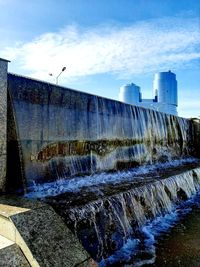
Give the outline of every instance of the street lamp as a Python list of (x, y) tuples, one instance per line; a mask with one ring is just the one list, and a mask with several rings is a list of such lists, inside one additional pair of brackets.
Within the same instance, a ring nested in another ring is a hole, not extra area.
[[(56, 77), (56, 85), (58, 85), (58, 79), (61, 74), (66, 70), (66, 67), (63, 67), (61, 71)], [(50, 76), (55, 76), (51, 73), (49, 73)]]

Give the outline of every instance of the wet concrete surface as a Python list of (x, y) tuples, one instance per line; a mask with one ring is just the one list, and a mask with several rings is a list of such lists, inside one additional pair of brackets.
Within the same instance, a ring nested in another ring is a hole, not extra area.
[[(46, 201), (51, 204), (72, 231), (77, 234), (92, 257), (99, 261), (102, 257), (106, 258), (122, 247), (122, 241), (124, 237), (128, 235), (128, 227), (134, 229), (133, 237), (141, 239), (141, 244), (138, 249), (137, 256), (131, 248), (131, 259), (127, 262), (125, 258), (114, 263), (114, 265), (109, 263), (105, 266), (120, 267), (149, 266), (156, 267), (168, 266), (171, 267), (181, 266), (182, 259), (177, 258), (177, 265), (175, 265), (175, 260), (172, 255), (172, 261), (167, 253), (173, 251), (176, 256), (175, 248), (177, 244), (173, 244), (173, 249), (170, 244), (168, 250), (162, 240), (166, 240), (171, 234), (161, 237), (156, 244), (156, 262), (152, 265), (135, 265), (134, 260), (144, 261), (150, 259), (153, 255), (147, 253), (142, 245), (145, 240), (139, 230), (141, 226), (151, 221), (157, 217), (173, 211), (172, 203), (176, 206), (187, 200), (191, 195), (187, 189), (189, 185), (188, 184), (197, 186), (196, 179), (195, 164), (186, 164), (188, 165), (167, 169), (157, 170), (140, 177), (139, 176), (120, 184), (107, 184), (83, 188), (78, 192), (70, 192), (50, 198), (46, 198)], [(182, 243), (188, 244), (187, 241), (180, 240), (180, 249)], [(189, 267), (199, 265), (184, 265)], [(184, 182), (179, 185), (180, 180)], [(177, 193), (173, 193), (173, 188)], [(174, 240), (176, 243), (176, 236)]]
[(132, 180), (125, 181), (121, 180), (120, 183), (109, 183), (97, 185), (82, 187), (80, 191), (74, 192), (68, 192), (58, 195), (59, 196), (48, 197), (44, 200), (49, 204), (53, 204), (53, 206), (58, 203), (67, 204), (70, 209), (74, 206), (81, 206), (86, 204), (92, 201), (96, 201), (100, 198), (111, 196), (135, 188), (158, 181), (158, 180), (165, 179), (172, 176), (180, 174), (193, 169), (200, 166), (200, 162), (198, 161), (195, 163), (185, 164), (179, 167), (173, 167), (166, 169), (158, 169), (143, 175), (135, 175)]

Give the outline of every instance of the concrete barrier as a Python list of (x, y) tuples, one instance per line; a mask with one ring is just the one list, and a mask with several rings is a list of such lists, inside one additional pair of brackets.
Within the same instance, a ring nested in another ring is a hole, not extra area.
[[(1, 265), (1, 258), (0, 261), (0, 266), (9, 266), (11, 265), (6, 265), (12, 257), (16, 262), (13, 266), (33, 266), (33, 267), (52, 266), (58, 267), (62, 266), (71, 267), (75, 266), (86, 267), (92, 266), (92, 260), (79, 242), (79, 241), (66, 226), (63, 221), (55, 212), (51, 207), (46, 204), (35, 201), (30, 201), (23, 198), (6, 196), (4, 197), (0, 197), (0, 236), (3, 236), (9, 244), (1, 248), (1, 238), (0, 241), (0, 254), (5, 261), (5, 265)], [(17, 262), (23, 261), (24, 256), (26, 260), (26, 265), (21, 265)], [(9, 258), (9, 254), (11, 258), (8, 260), (5, 260)], [(11, 245), (16, 244), (15, 247)], [(8, 246), (10, 248), (5, 250)], [(18, 256), (15, 257), (16, 252)]]
[(5, 190), (6, 171), (7, 153), (6, 147), (7, 145), (7, 66), (9, 61), (0, 58), (0, 192)]
[[(78, 175), (86, 175), (100, 172), (126, 169), (145, 164), (168, 161), (191, 155), (191, 122), (186, 119), (126, 104), (116, 101), (84, 93), (43, 82), (11, 74), (8, 74), (8, 87), (9, 91), (8, 106), (8, 168), (7, 183), (9, 188), (13, 187), (31, 190), (35, 183), (43, 183), (57, 180), (62, 178), (69, 179)], [(12, 176), (13, 172), (17, 173), (18, 181), (14, 180)]]

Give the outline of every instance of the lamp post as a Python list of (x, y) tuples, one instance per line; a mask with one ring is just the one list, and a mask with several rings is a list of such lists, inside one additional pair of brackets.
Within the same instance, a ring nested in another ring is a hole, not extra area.
[[(56, 77), (56, 85), (58, 85), (58, 79), (61, 74), (66, 70), (66, 67), (63, 67), (61, 71)], [(50, 76), (55, 76), (51, 73), (49, 73)]]

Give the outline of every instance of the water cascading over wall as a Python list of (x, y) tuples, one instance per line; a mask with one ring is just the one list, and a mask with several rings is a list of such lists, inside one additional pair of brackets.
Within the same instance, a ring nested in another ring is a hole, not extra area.
[[(139, 186), (135, 186), (124, 191), (119, 192), (110, 196), (106, 195), (94, 201), (90, 201), (84, 204), (80, 202), (77, 206), (77, 200), (75, 205), (70, 204), (70, 198), (67, 199), (66, 195), (50, 198), (50, 202), (65, 221), (68, 226), (78, 237), (84, 246), (93, 258), (99, 261), (106, 258), (113, 253), (118, 250), (130, 239), (140, 240), (140, 255), (144, 248), (144, 241), (142, 235), (146, 233), (142, 229), (147, 222), (151, 222), (160, 216), (161, 217), (172, 212), (177, 208), (181, 209), (179, 205), (196, 194), (200, 189), (200, 167), (174, 175), (172, 172), (170, 177), (159, 179)], [(114, 267), (119, 265), (110, 265)]]
[(78, 175), (90, 174), (96, 172), (120, 170), (138, 166), (142, 164), (151, 164), (157, 162), (165, 162), (174, 159), (192, 155), (193, 151), (192, 142), (193, 142), (192, 125), (189, 120), (134, 106), (65, 88), (8, 73), (8, 155), (8, 169), (14, 169), (18, 176), (22, 176), (16, 187), (21, 187), (25, 189), (35, 183), (42, 183), (62, 178), (69, 178)]

